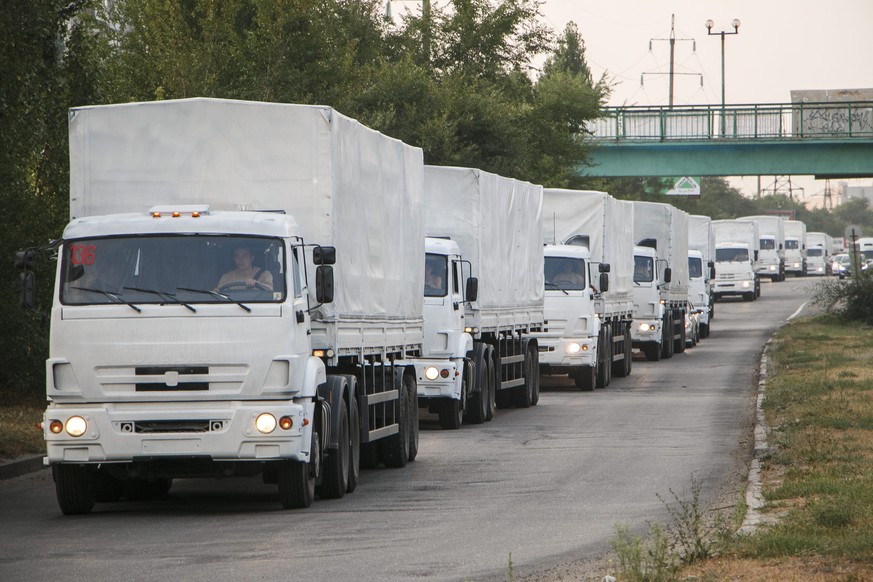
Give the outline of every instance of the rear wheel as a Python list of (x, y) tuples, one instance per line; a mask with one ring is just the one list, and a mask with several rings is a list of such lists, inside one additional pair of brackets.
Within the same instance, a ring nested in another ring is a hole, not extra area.
[(497, 407), (496, 400), (497, 391), (501, 381), (500, 368), (500, 364), (495, 355), (495, 351), (493, 346), (488, 346), (486, 353), (486, 359), (489, 364), (490, 374), (491, 380), (489, 384), (488, 399), (488, 406), (486, 410), (486, 421), (492, 421)]
[(473, 424), (481, 424), (487, 420), (489, 401), (489, 368), (487, 356), (487, 345), (479, 342), (468, 355), (473, 360), (475, 384), (478, 389), (469, 400), (469, 411), (467, 411), (467, 420)]
[(632, 350), (632, 346), (630, 338), (630, 328), (628, 325), (624, 325), (622, 330), (623, 334), (623, 338), (621, 345), (622, 359), (617, 362), (613, 362), (613, 373), (618, 377), (625, 377), (629, 375), (631, 371)]
[[(521, 408), (529, 408), (532, 404), (533, 380), (531, 377), (531, 373), (532, 358), (526, 344), (524, 344), (525, 349), (522, 370), (524, 381), (522, 385), (513, 388), (513, 400), (516, 407)], [(538, 365), (535, 373), (538, 375)]]
[(94, 473), (91, 467), (83, 465), (61, 464), (56, 464), (51, 466), (55, 484), (57, 500), (61, 510), (65, 515), (84, 514), (90, 513), (95, 503)]
[(410, 446), (410, 417), (407, 409), (410, 404), (405, 374), (399, 379), (395, 377), (395, 384), (398, 390), (398, 399), (396, 405), (394, 419), (398, 426), (398, 433), (380, 440), (380, 449), (382, 460), (386, 467), (397, 468), (404, 467), (409, 460)]
[(674, 341), (673, 349), (674, 353), (682, 353), (685, 351), (687, 338), (684, 317), (684, 310), (680, 314), (681, 323), (676, 324), (675, 320), (673, 325), (674, 333), (675, 334), (677, 324), (679, 329), (679, 338)]
[(361, 463), (361, 445), (360, 422), (359, 410), (356, 398), (352, 398), (355, 394), (355, 388), (353, 379), (350, 385), (351, 386), (350, 397), (351, 403), (349, 411), (349, 438), (350, 442), (349, 461), (349, 470), (347, 482), (347, 492), (350, 493), (355, 490), (358, 482)]
[(612, 346), (612, 339), (611, 328), (608, 324), (604, 324), (601, 330), (598, 354), (600, 358), (598, 366), (598, 374), (596, 388), (604, 388), (608, 386), (611, 380)]
[(403, 383), (406, 390), (408, 399), (407, 406), (409, 428), (408, 432), (409, 438), (409, 447), (408, 462), (414, 461), (417, 456), (419, 441), (419, 412), (417, 390), (417, 386), (414, 375), (410, 374), (404, 374)]

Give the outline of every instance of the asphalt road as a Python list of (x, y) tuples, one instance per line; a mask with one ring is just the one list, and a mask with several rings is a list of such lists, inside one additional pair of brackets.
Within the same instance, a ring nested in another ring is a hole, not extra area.
[(762, 285), (762, 297), (756, 302), (728, 301), (717, 303), (711, 338), (671, 359), (651, 364), (637, 356), (631, 375), (595, 392), (580, 392), (564, 377), (544, 378), (540, 404), (528, 410), (499, 410), (493, 422), (452, 431), (440, 431), (434, 418), (423, 415), (419, 458), (405, 468), (363, 471), (357, 491), (339, 500), (317, 501), (307, 510), (281, 511), (274, 486), (262, 485), (259, 479), (177, 480), (168, 498), (154, 502), (99, 504), (92, 515), (64, 517), (57, 508), (50, 473), (46, 470), (0, 483), (0, 580), (94, 579), (275, 580), (506, 580), (510, 555), (515, 579), (535, 575), (548, 580), (548, 567), (604, 552), (619, 523), (644, 533), (647, 520), (668, 521), (664, 500), (690, 497), (693, 482), (699, 482), (704, 504), (736, 503), (750, 457), (754, 398), (760, 354), (768, 337), (807, 300), (807, 279)]

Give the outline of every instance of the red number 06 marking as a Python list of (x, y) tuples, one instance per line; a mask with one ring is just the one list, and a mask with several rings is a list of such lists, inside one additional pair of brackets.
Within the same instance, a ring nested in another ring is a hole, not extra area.
[(96, 247), (92, 245), (71, 245), (70, 250), (72, 264), (77, 265), (85, 264), (89, 266), (94, 264)]

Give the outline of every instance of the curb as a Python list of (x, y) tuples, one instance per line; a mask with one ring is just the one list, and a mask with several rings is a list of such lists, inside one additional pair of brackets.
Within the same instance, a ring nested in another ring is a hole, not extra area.
[(764, 347), (760, 362), (758, 388), (758, 392), (756, 400), (756, 422), (754, 432), (754, 450), (749, 472), (745, 497), (747, 511), (738, 533), (745, 534), (753, 533), (760, 525), (769, 522), (770, 518), (764, 515), (761, 511), (765, 504), (762, 492), (761, 481), (761, 459), (768, 454), (767, 429), (763, 408), (764, 395), (768, 373), (768, 352), (772, 339), (768, 339)]
[(0, 465), (0, 480), (4, 480), (9, 479), (33, 472), (41, 470), (45, 468), (42, 454), (37, 456), (25, 457)]

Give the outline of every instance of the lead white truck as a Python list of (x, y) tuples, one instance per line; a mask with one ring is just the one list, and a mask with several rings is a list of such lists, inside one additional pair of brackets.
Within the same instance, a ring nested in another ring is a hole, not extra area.
[(783, 281), (785, 277), (785, 218), (780, 215), (756, 215), (737, 218), (741, 220), (750, 220), (757, 223), (759, 234), (759, 253), (758, 258), (755, 262), (755, 271), (759, 277), (767, 277), (774, 282)]
[(785, 268), (786, 274), (792, 274), (796, 277), (806, 276), (807, 272), (806, 243), (807, 228), (805, 222), (794, 220), (785, 220)]
[(535, 334), (539, 342), (541, 374), (570, 374), (579, 389), (588, 390), (609, 385), (612, 374), (623, 378), (630, 374), (632, 366), (632, 344), (630, 327), (633, 319), (633, 206), (631, 202), (617, 200), (605, 192), (545, 189), (543, 193), (543, 226), (545, 262), (545, 324), (542, 332)]
[(715, 300), (730, 296), (738, 296), (747, 301), (755, 301), (760, 295), (760, 280), (754, 268), (754, 263), (758, 255), (758, 246), (760, 239), (757, 222), (746, 220), (712, 220), (712, 226), (715, 243), (715, 279), (713, 290)]
[(415, 370), (410, 358), (420, 355), (423, 338), (422, 299), (424, 260), (422, 213), (423, 165), (422, 151), (378, 133), (327, 107), (199, 99), (76, 108), (70, 111), (71, 218), (60, 243), (52, 309), (44, 432), (60, 509), (66, 514), (90, 513), (95, 503), (165, 494), (175, 477), (263, 476), (265, 482), (277, 483), (279, 500), (285, 508), (307, 507), (315, 497), (340, 497), (356, 488), (360, 464), (402, 466), (417, 455), (418, 439)]
[(712, 289), (712, 284), (714, 277), (714, 264), (715, 242), (711, 217), (700, 215), (689, 215), (688, 219), (689, 229), (689, 302), (690, 308), (698, 312), (699, 329), (700, 337), (705, 338), (709, 336), (715, 313)]
[(649, 361), (656, 361), (686, 351), (686, 316), (688, 312), (689, 288), (688, 263), (689, 237), (688, 214), (668, 204), (642, 201), (634, 201), (633, 231), (636, 244), (634, 251), (634, 321), (632, 327), (633, 347), (642, 350)]
[(539, 398), (538, 342), (534, 334), (543, 327), (543, 252), (541, 226), (542, 187), (471, 168), (429, 166), (425, 167), (425, 253), (424, 317), (425, 323), (424, 357), (446, 359), (446, 365), (423, 363), (417, 366), (419, 405), (439, 414), (441, 426), (446, 429), (458, 428), (464, 420), (476, 424), (491, 420), (497, 408), (534, 406)]

